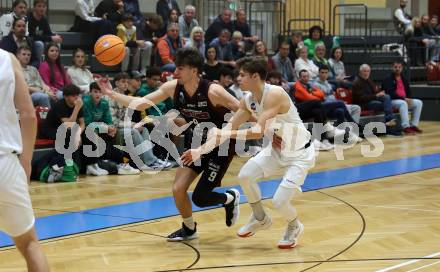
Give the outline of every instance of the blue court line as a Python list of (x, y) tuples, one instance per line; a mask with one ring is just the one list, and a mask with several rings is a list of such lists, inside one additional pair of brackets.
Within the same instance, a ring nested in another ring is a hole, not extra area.
[[(43, 240), (108, 228), (145, 221), (178, 215), (178, 212), (174, 204), (173, 196), (161, 198), (97, 208), (42, 217), (36, 219), (36, 227), (39, 238)], [(440, 167), (440, 153), (412, 157), (351, 167), (312, 173), (307, 176), (305, 183), (302, 187), (304, 192), (381, 178), (430, 169)], [(259, 182), (263, 199), (272, 198), (281, 179), (272, 180)], [(0, 248), (13, 245), (12, 240), (0, 231)], [(201, 209), (193, 205), (193, 210), (198, 211), (212, 209), (212, 207)], [(217, 191), (224, 191), (232, 187), (222, 187)], [(246, 202), (246, 197), (243, 195), (241, 202)], [(232, 186), (240, 190), (242, 189), (238, 186)]]

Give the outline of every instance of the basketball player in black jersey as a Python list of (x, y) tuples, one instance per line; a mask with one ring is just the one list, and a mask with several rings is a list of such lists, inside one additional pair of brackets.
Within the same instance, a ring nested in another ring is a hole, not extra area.
[[(191, 139), (201, 139), (200, 144), (205, 142), (207, 133), (206, 122), (210, 122), (220, 129), (225, 121), (225, 114), (231, 111), (237, 111), (240, 103), (220, 85), (208, 82), (200, 77), (203, 61), (198, 51), (192, 48), (184, 48), (177, 52), (175, 64), (177, 68), (174, 75), (177, 79), (165, 83), (157, 90), (141, 98), (127, 96), (114, 92), (105, 79), (98, 83), (105, 94), (124, 106), (139, 110), (144, 110), (170, 97), (174, 100), (175, 108), (190, 126), (192, 133), (185, 133), (187, 148), (194, 148), (194, 143), (191, 143)], [(223, 205), (226, 211), (226, 226), (233, 226), (238, 216), (240, 195), (237, 189), (229, 189), (224, 193), (219, 193), (212, 190), (220, 185), (221, 181), (232, 159), (235, 149), (232, 141), (225, 147), (228, 151), (222, 157), (217, 148), (201, 158), (201, 164), (194, 164), (177, 169), (172, 190), (176, 205), (183, 219), (182, 228), (174, 232), (168, 236), (168, 241), (183, 241), (197, 238), (196, 224), (193, 220), (191, 202), (188, 196), (187, 191), (191, 183), (196, 179), (198, 175), (202, 174), (196, 186), (192, 196), (193, 203), (200, 207)], [(188, 142), (187, 136), (191, 137)]]

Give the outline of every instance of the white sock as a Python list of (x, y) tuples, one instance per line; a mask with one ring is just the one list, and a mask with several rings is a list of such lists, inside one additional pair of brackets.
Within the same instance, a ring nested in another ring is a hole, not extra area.
[(235, 200), (235, 197), (229, 193), (226, 192), (225, 195), (227, 196), (227, 200), (226, 200), (225, 204), (228, 204)]
[(295, 219), (289, 222), (288, 224), (290, 227), (297, 228), (298, 226), (298, 221), (296, 217)]
[(260, 199), (260, 201), (259, 201), (255, 203), (250, 203), (251, 209), (252, 207), (254, 217), (259, 221), (263, 221), (266, 215), (262, 204)]
[(191, 216), (187, 218), (183, 218), (183, 223), (184, 221), (185, 226), (192, 230), (196, 229), (195, 228), (195, 224), (193, 220), (192, 216)]

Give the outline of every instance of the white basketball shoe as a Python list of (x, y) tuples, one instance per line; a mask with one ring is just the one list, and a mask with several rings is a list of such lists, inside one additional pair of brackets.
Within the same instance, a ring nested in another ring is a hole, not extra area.
[(285, 232), (283, 236), (279, 242), (278, 243), (278, 248), (283, 249), (290, 249), (296, 247), (298, 243), (298, 239), (300, 235), (304, 232), (304, 226), (298, 219), (297, 222), (296, 226), (292, 226), (288, 224)]
[(266, 214), (263, 220), (259, 221), (255, 218), (253, 214), (252, 213), (247, 224), (240, 228), (237, 234), (240, 237), (246, 238), (244, 237), (249, 237), (255, 234), (257, 231), (267, 229), (272, 225), (272, 221), (269, 215)]

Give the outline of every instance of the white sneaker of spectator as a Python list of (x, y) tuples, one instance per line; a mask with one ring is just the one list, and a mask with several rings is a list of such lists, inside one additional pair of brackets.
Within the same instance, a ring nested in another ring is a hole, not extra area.
[(86, 170), (86, 174), (89, 175), (100, 176), (107, 175), (109, 174), (107, 170), (100, 168), (96, 162), (95, 164), (93, 164), (87, 165)]
[(334, 145), (330, 143), (327, 139), (320, 141), (319, 141), (316, 139), (312, 142), (315, 149), (315, 150), (320, 151), (328, 151), (334, 149)]
[(160, 159), (157, 159), (156, 161), (149, 165), (145, 165), (140, 168), (140, 170), (145, 171), (151, 171), (166, 170), (172, 168), (173, 164), (169, 162), (164, 161)]
[(127, 163), (120, 163), (122, 164), (118, 164), (117, 169), (118, 167), (118, 174), (121, 175), (133, 175), (141, 173), (139, 172), (141, 171), (132, 167)]
[(345, 130), (337, 129), (339, 128), (334, 127), (331, 123), (327, 122), (323, 127), (327, 134), (327, 136), (331, 138), (343, 136), (345, 134)]

